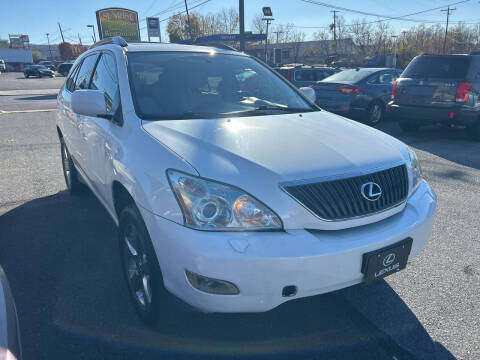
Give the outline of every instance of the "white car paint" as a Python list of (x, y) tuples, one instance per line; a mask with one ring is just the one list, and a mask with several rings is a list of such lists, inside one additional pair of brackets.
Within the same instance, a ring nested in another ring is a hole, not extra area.
[[(323, 111), (294, 114), (218, 119), (143, 121), (136, 114), (129, 85), (124, 51), (164, 51), (229, 52), (205, 47), (162, 44), (158, 45), (129, 45), (126, 50), (117, 45), (105, 45), (92, 49), (77, 60), (72, 69), (87, 55), (106, 50), (115, 56), (124, 123), (120, 126), (103, 118), (75, 114), (71, 108), (71, 94), (63, 86), (58, 97), (57, 125), (69, 150), (77, 160), (76, 168), (118, 225), (118, 215), (115, 209), (112, 188), (114, 181), (122, 184), (132, 196), (144, 219), (160, 264), (166, 288), (184, 301), (204, 311), (233, 312), (266, 311), (290, 299), (324, 293), (362, 282), (361, 264), (363, 253), (390, 245), (408, 237), (414, 238), (410, 261), (424, 248), (430, 234), (436, 205), (436, 195), (424, 180), (413, 192), (410, 184), (408, 200), (394, 208), (369, 216), (341, 221), (324, 221), (315, 216), (281, 189), (281, 183), (316, 178), (323, 179), (333, 176), (352, 176), (401, 163), (410, 165), (408, 148), (402, 142), (372, 128)], [(253, 195), (278, 214), (284, 225), (283, 232), (211, 232), (194, 230), (184, 226), (184, 217), (166, 176), (167, 168), (233, 185)], [(213, 278), (222, 279), (235, 283), (241, 291), (239, 295), (213, 295), (194, 289), (186, 279), (185, 269)], [(287, 298), (281, 296), (282, 287), (295, 284), (299, 289), (295, 296)]]

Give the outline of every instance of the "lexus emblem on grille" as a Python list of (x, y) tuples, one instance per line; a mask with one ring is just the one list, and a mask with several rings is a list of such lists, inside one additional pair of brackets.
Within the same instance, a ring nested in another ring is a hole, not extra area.
[(361, 188), (361, 193), (364, 198), (369, 201), (375, 201), (379, 199), (381, 197), (382, 193), (381, 187), (376, 183), (374, 182), (368, 182), (364, 184), (363, 184)]
[(383, 260), (383, 265), (386, 267), (390, 265), (394, 262), (396, 255), (395, 257), (395, 253), (389, 253)]

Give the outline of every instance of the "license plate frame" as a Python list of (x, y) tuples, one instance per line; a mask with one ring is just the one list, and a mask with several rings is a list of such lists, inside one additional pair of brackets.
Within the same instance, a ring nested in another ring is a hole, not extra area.
[(411, 250), (413, 239), (409, 237), (397, 243), (363, 254), (362, 268), (361, 270), (364, 275), (364, 281), (367, 283), (371, 283), (377, 280), (397, 272), (405, 268), (406, 267)]

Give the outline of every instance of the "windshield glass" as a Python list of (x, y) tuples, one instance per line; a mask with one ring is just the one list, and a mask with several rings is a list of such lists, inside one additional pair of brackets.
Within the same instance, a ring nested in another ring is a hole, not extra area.
[(372, 74), (375, 71), (362, 70), (352, 69), (348, 69), (350, 70), (345, 70), (332, 75), (322, 80), (321, 82), (334, 82), (341, 81), (356, 82), (361, 80)]
[(136, 52), (128, 54), (129, 75), (136, 112), (141, 118), (152, 120), (248, 116), (294, 112), (312, 111), (316, 110), (283, 80), (258, 62), (249, 57), (233, 55), (184, 52)]
[(464, 79), (469, 68), (470, 58), (466, 56), (422, 56), (413, 59), (407, 67), (402, 75), (403, 78), (443, 78)]

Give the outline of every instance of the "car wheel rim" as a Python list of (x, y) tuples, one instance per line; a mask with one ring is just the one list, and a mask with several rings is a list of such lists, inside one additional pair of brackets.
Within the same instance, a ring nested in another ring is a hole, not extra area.
[(71, 174), (70, 159), (65, 145), (62, 145), (62, 159), (63, 171), (67, 187), (70, 188), (71, 186)]
[(382, 112), (381, 107), (377, 104), (375, 104), (372, 108), (370, 117), (371, 123), (376, 123), (380, 121)]
[(144, 251), (138, 230), (133, 224), (128, 224), (125, 228), (123, 235), (123, 240), (124, 244), (123, 248), (124, 264), (129, 287), (134, 296), (135, 300), (140, 307), (145, 309), (151, 304), (152, 300), (151, 275), (150, 268), (147, 255)]

